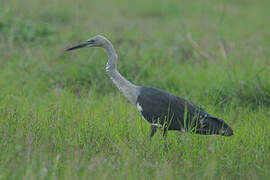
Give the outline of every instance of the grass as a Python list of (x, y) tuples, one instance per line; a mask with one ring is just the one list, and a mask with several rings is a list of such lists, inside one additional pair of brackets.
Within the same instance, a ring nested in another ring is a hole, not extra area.
[[(269, 2), (264, 0), (259, 3), (254, 1), (216, 1), (210, 0), (184, 1), (140, 1), (82, 1), (76, 2), (69, 0), (64, 2), (53, 0), (46, 1), (32, 0), (25, 2), (17, 0), (9, 1), (2, 0), (0, 10), (0, 169), (0, 179), (179, 179), (270, 179), (270, 167), (270, 70), (269, 66), (270, 26), (267, 22)], [(217, 136), (204, 136), (174, 132), (169, 132), (167, 140), (168, 148), (164, 148), (164, 140), (160, 132), (150, 141), (148, 137), (150, 128), (137, 111), (117, 90), (105, 73), (106, 55), (101, 49), (84, 49), (69, 53), (64, 52), (65, 48), (87, 39), (96, 34), (102, 34), (111, 39), (119, 55), (119, 71), (135, 84), (151, 86), (164, 89), (185, 98), (202, 107), (215, 116), (221, 117), (234, 128), (235, 135), (229, 138)]]

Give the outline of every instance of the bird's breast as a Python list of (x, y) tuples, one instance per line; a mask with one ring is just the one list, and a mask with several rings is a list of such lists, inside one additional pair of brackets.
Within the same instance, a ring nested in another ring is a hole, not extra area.
[(137, 102), (136, 106), (139, 111), (142, 112), (142, 109), (143, 111), (141, 104), (140, 106), (139, 102)]

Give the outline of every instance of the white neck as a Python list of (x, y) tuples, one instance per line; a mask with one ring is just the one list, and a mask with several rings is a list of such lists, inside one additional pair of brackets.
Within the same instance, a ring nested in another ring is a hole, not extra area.
[(135, 105), (136, 103), (139, 92), (139, 87), (133, 84), (122, 76), (118, 71), (117, 68), (117, 55), (114, 49), (112, 44), (107, 40), (105, 44), (104, 43), (104, 48), (106, 49), (108, 56), (108, 61), (106, 67), (106, 69), (107, 73), (113, 82), (117, 87), (131, 103)]

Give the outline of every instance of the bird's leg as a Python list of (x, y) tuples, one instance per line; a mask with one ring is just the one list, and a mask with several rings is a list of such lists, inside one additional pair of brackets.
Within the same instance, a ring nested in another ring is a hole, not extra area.
[(167, 152), (168, 150), (167, 137), (166, 139), (167, 136), (168, 128), (166, 125), (163, 127), (163, 131), (164, 145), (164, 151)]
[(151, 127), (150, 138), (152, 138), (154, 134), (155, 134), (157, 130), (157, 126), (155, 125), (151, 125)]
[(163, 132), (163, 136), (166, 140), (168, 128), (166, 125), (163, 127), (162, 127), (155, 125), (151, 125), (150, 139), (151, 138), (152, 138), (156, 132), (157, 131), (157, 127), (159, 127)]
[(166, 140), (167, 134), (167, 128), (164, 128), (163, 131), (163, 136)]
[(166, 123), (164, 123), (162, 128), (163, 132), (163, 136), (166, 140), (168, 128), (168, 124)]

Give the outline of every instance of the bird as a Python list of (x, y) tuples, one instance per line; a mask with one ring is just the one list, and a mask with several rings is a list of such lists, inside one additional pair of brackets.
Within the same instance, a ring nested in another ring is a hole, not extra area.
[(132, 83), (120, 74), (117, 68), (117, 64), (118, 56), (112, 44), (108, 39), (101, 35), (96, 35), (86, 41), (65, 50), (69, 51), (85, 47), (101, 47), (105, 49), (108, 56), (108, 60), (106, 66), (106, 72), (112, 81), (120, 91), (128, 100), (132, 104), (136, 106), (145, 121), (146, 120), (150, 125), (150, 138), (152, 138), (156, 132), (158, 128), (162, 130), (163, 136), (166, 137), (169, 130), (174, 130), (184, 132), (190, 132), (194, 134), (210, 135), (233, 136), (233, 129), (223, 120), (209, 114), (205, 110), (182, 98), (163, 90), (146, 86), (138, 86)]

